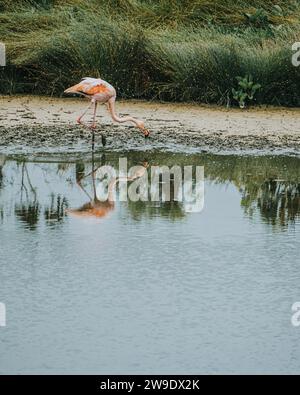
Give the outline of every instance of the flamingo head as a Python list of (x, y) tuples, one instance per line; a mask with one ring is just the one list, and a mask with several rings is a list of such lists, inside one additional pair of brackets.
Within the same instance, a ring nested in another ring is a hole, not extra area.
[(145, 126), (144, 122), (139, 120), (136, 123), (138, 128), (143, 132), (145, 138), (149, 137), (150, 136), (150, 132)]

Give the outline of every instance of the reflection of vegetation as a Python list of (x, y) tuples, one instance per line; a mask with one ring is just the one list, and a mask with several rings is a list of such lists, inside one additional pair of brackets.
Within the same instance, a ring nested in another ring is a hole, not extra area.
[(0, 156), (0, 189), (2, 188), (3, 184), (3, 167), (5, 164), (6, 159), (5, 156), (1, 155)]
[(212, 155), (207, 155), (203, 163), (205, 167), (205, 175), (217, 182), (226, 182), (231, 181), (239, 190), (242, 196), (241, 204), (247, 215), (252, 216), (255, 211), (259, 212), (263, 221), (273, 225), (286, 226), (295, 221), (297, 217), (300, 217), (300, 159), (295, 157), (237, 157), (221, 157), (217, 160)]
[[(21, 200), (20, 204), (16, 204), (15, 209), (15, 213), (16, 217), (20, 219), (23, 223), (27, 224), (29, 229), (33, 230), (35, 229), (39, 219), (40, 210), (40, 206), (37, 201), (37, 197), (35, 188), (33, 187), (31, 182), (29, 173), (25, 162), (22, 163), (21, 180)], [(25, 191), (26, 199), (26, 203), (23, 202), (23, 191)]]
[(47, 223), (59, 222), (65, 217), (66, 213), (66, 209), (68, 205), (66, 198), (62, 198), (59, 194), (55, 200), (55, 196), (53, 193), (51, 196), (51, 201), (50, 206), (46, 207), (44, 211), (44, 215)]
[[(144, 216), (151, 218), (158, 216), (167, 218), (174, 221), (185, 217), (185, 212), (183, 203), (174, 199), (178, 196), (178, 190), (175, 191), (174, 175), (170, 173), (170, 201), (164, 201), (162, 197), (163, 195), (162, 184), (159, 185), (159, 201), (153, 201), (146, 202), (140, 201), (136, 202), (132, 202), (128, 199), (128, 209), (134, 220), (140, 220)], [(150, 178), (150, 170), (148, 174), (149, 180), (149, 186), (151, 181)], [(161, 174), (159, 178), (161, 184), (163, 180)], [(150, 199), (150, 192), (149, 197)]]
[(38, 202), (33, 202), (31, 203), (16, 205), (15, 209), (15, 213), (16, 217), (20, 219), (21, 221), (27, 225), (30, 230), (34, 230), (35, 229), (39, 219), (40, 210), (40, 206)]
[(77, 182), (82, 179), (82, 178), (84, 175), (85, 171), (85, 167), (84, 163), (80, 162), (76, 162), (75, 167), (76, 178), (76, 182)]
[[(15, 209), (14, 211), (16, 216), (22, 223), (26, 224), (29, 229), (34, 230), (39, 222), (42, 206), (38, 200), (38, 188), (34, 187), (31, 180), (31, 175), (29, 170), (25, 161), (17, 162), (17, 170), (21, 164), (20, 202), (15, 204)], [(62, 220), (65, 215), (65, 210), (67, 206), (67, 200), (59, 195), (55, 197), (55, 195), (51, 193), (51, 203), (43, 210), (46, 223), (58, 222)], [(47, 184), (48, 166), (44, 169), (36, 165), (42, 172), (42, 177)], [(58, 174), (67, 170), (67, 165), (62, 167), (58, 167)]]
[[(22, 170), (21, 189), (21, 201), (23, 196), (23, 191), (25, 191), (26, 196), (27, 200), (29, 198), (29, 194), (30, 192), (33, 196), (35, 201), (36, 197), (36, 191), (34, 187), (32, 185), (28, 171), (25, 161), (22, 164)], [(27, 184), (29, 185), (26, 185), (26, 178), (27, 180)]]
[(242, 205), (244, 207), (247, 214), (252, 215), (254, 210), (257, 208), (260, 212), (261, 216), (264, 221), (273, 225), (280, 224), (280, 226), (285, 226), (295, 221), (296, 217), (300, 215), (300, 183), (288, 183), (272, 179), (270, 179), (251, 189), (246, 186), (243, 192)]
[(178, 219), (181, 219), (185, 217), (185, 212), (183, 208), (183, 203), (175, 201), (165, 202), (141, 202), (143, 201), (134, 202), (128, 201), (128, 205), (127, 205), (129, 212), (134, 220), (140, 220), (144, 217), (150, 218), (159, 217), (164, 217), (174, 221)]
[[(0, 192), (1, 194), (1, 190), (4, 186), (4, 181), (3, 183), (4, 178), (3, 171), (3, 167), (5, 164), (6, 159), (4, 155), (0, 155)], [(3, 206), (2, 208), (0, 205), (0, 218), (1, 222), (3, 222), (4, 216)]]

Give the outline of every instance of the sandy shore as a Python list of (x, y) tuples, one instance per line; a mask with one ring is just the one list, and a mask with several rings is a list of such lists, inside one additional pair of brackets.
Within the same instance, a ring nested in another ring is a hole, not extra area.
[[(218, 107), (183, 104), (169, 104), (153, 103), (138, 101), (118, 101), (117, 109), (121, 116), (129, 114), (145, 120), (146, 126), (151, 130), (151, 138), (146, 140), (137, 130), (129, 125), (113, 123), (104, 105), (99, 108), (97, 117), (99, 125), (96, 132), (96, 143), (101, 148), (101, 133), (106, 135), (108, 149), (154, 149), (206, 151), (221, 152), (227, 151), (242, 152), (289, 152), (300, 153), (300, 109), (268, 108), (257, 108), (243, 111), (238, 109), (227, 109)], [(43, 97), (21, 96), (13, 97), (5, 96), (0, 98), (0, 152), (61, 152), (65, 151), (78, 152), (90, 150), (90, 140), (91, 134), (89, 129), (76, 125), (76, 118), (83, 110), (87, 104), (86, 100), (81, 98), (64, 98), (60, 99)]]

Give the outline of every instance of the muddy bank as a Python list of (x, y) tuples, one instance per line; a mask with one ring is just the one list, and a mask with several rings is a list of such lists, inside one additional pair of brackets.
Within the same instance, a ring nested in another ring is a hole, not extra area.
[[(118, 102), (118, 110), (121, 115), (131, 115), (144, 119), (147, 126), (151, 131), (151, 137), (145, 140), (138, 130), (129, 125), (119, 125), (112, 122), (104, 106), (100, 108), (98, 116), (98, 127), (96, 131), (96, 147), (102, 149), (101, 134), (105, 135), (107, 141), (106, 148), (120, 150), (134, 149), (139, 150), (164, 149), (175, 151), (250, 152), (287, 152), (300, 153), (300, 110), (278, 109), (256, 109), (244, 111), (192, 105), (187, 105), (134, 102)], [(2, 97), (0, 101), (0, 152), (6, 153), (49, 152), (88, 152), (91, 148), (91, 130), (75, 124), (76, 118), (85, 107), (86, 103), (85, 99), (55, 99), (32, 97)]]

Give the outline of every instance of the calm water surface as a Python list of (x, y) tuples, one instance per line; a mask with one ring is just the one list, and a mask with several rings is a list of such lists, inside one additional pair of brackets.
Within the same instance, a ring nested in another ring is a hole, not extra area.
[[(291, 305), (300, 298), (300, 159), (284, 157), (252, 157), (168, 154), (147, 154), (150, 164), (203, 165), (205, 170), (205, 208), (199, 213), (186, 212), (184, 204), (176, 202), (154, 204), (150, 202), (116, 202), (114, 206), (103, 206), (97, 216), (90, 215), (88, 194), (92, 196), (91, 158), (53, 158), (0, 157), (0, 301), (7, 305), (7, 326), (0, 328), (0, 373), (187, 373), (298, 373), (300, 369), (300, 329), (291, 325)], [(117, 167), (120, 154), (96, 155), (94, 166), (109, 164)], [(144, 159), (141, 153), (127, 153), (129, 164), (136, 164)], [(83, 177), (81, 187), (75, 182)]]

